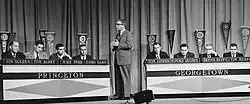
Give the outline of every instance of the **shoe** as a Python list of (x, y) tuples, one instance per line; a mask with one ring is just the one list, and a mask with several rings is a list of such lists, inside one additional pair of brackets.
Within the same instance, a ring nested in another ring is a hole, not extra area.
[(121, 97), (120, 97), (115, 94), (112, 96), (111, 96), (110, 100), (121, 100), (123, 98)]

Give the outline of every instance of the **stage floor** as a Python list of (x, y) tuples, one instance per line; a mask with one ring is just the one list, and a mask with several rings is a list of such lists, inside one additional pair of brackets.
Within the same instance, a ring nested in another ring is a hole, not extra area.
[[(168, 99), (157, 99), (153, 101), (150, 103), (148, 104), (250, 104), (250, 97), (209, 97), (207, 98), (184, 98)], [(102, 101), (86, 102), (76, 102), (60, 103), (52, 103), (55, 104), (123, 104), (127, 101), (123, 100), (111, 100), (107, 101)], [(130, 99), (129, 104), (134, 104), (134, 101)]]

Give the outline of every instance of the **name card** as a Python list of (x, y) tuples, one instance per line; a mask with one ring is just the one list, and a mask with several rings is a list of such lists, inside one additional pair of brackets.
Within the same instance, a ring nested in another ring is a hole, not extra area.
[(18, 60), (10, 59), (6, 59), (8, 60), (3, 60), (3, 65), (56, 65), (60, 63), (56, 60), (45, 60), (47, 59), (40, 60), (36, 60), (30, 59), (32, 60), (22, 59), (16, 59)]
[(6, 65), (108, 65), (108, 64), (107, 60), (83, 60), (85, 61), (79, 60), (52, 60), (44, 59), (42, 60), (38, 59), (40, 60), (32, 59), (16, 59), (18, 60), (10, 59), (6, 59), (8, 60), (3, 60), (3, 63), (1, 64)]
[(107, 65), (108, 64), (107, 60), (60, 60), (60, 64), (63, 65)]
[(236, 58), (228, 57), (220, 57), (222, 58), (217, 57), (215, 58), (202, 58), (202, 61), (200, 62), (205, 63), (215, 63), (219, 62), (217, 63), (222, 62), (250, 62), (250, 57), (234, 57)]
[(146, 64), (173, 64), (188, 63), (200, 63), (200, 59), (198, 58), (174, 58), (172, 59), (147, 59), (143, 62)]

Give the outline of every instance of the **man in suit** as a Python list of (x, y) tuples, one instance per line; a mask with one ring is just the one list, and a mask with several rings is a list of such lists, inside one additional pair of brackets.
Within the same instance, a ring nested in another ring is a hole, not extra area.
[(148, 53), (146, 57), (146, 59), (160, 59), (169, 58), (168, 54), (166, 52), (162, 51), (161, 52), (161, 47), (160, 43), (155, 42), (153, 45), (153, 52)]
[(87, 46), (84, 44), (83, 44), (79, 46), (80, 51), (80, 55), (77, 55), (72, 58), (74, 60), (92, 60), (92, 56), (91, 55), (87, 55)]
[(60, 43), (56, 44), (56, 48), (55, 46), (56, 49), (56, 53), (52, 54), (49, 58), (49, 59), (56, 60), (67, 60), (72, 59), (70, 55), (69, 55), (65, 52), (65, 48), (63, 44)]
[(174, 54), (174, 58), (195, 58), (195, 57), (194, 53), (189, 52), (188, 47), (188, 45), (186, 44), (181, 44), (180, 49), (182, 50), (178, 53)]
[(223, 57), (243, 57), (245, 56), (241, 53), (237, 52), (237, 50), (238, 48), (236, 43), (232, 43), (231, 45), (230, 43), (230, 52), (225, 53), (224, 52)]
[(34, 49), (30, 52), (25, 53), (26, 59), (48, 59), (48, 55), (44, 52), (43, 53), (44, 43), (40, 40), (39, 40), (35, 42)]
[(130, 99), (131, 95), (131, 78), (130, 76), (132, 60), (131, 52), (132, 46), (132, 34), (130, 31), (126, 30), (125, 25), (126, 25), (125, 20), (121, 19), (118, 19), (116, 22), (116, 27), (118, 31), (118, 33), (116, 36), (115, 41), (111, 42), (110, 44), (113, 49), (112, 49), (114, 52), (115, 53), (114, 58), (115, 78), (115, 90), (116, 94), (114, 96), (115, 98), (120, 99), (126, 100)]
[(202, 54), (199, 55), (199, 58), (206, 58), (219, 57), (219, 55), (213, 50), (211, 49), (213, 48), (212, 45), (213, 44), (206, 44), (205, 49), (206, 47), (206, 53)]
[(21, 52), (19, 52), (19, 43), (17, 41), (13, 41), (11, 42), (10, 42), (9, 46), (9, 50), (2, 54), (2, 58), (5, 59), (25, 59), (25, 55)]

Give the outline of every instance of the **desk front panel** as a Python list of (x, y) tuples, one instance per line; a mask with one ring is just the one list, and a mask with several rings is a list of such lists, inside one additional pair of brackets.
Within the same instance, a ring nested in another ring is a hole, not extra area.
[(109, 65), (3, 65), (3, 100), (14, 100), (37, 99), (66, 98), (87, 97), (105, 97), (110, 96), (110, 88)]
[(158, 94), (177, 95), (177, 96), (182, 94), (186, 96), (193, 95), (199, 95), (209, 94), (209, 96), (218, 96), (218, 94), (227, 95), (226, 93), (231, 94), (235, 94), (240, 95), (238, 94), (250, 95), (250, 88), (248, 88), (250, 85), (250, 62), (234, 62), (236, 63), (229, 62), (231, 63), (193, 63), (171, 64), (147, 64), (147, 88), (153, 90), (154, 94)]

